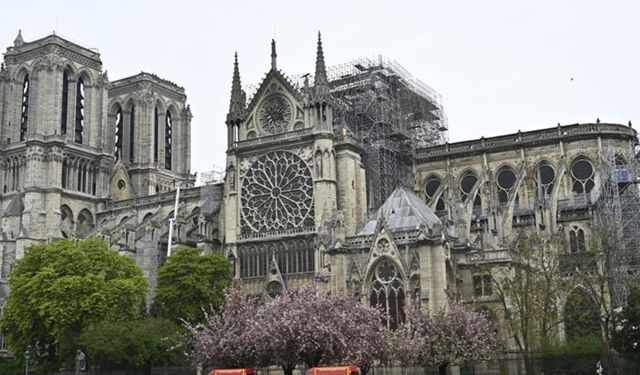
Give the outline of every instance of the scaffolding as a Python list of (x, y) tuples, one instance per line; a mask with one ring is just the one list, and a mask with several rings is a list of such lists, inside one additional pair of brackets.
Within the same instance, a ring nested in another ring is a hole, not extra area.
[(448, 126), (440, 95), (430, 87), (410, 74), (397, 62), (378, 56), (377, 60), (365, 58), (326, 68), (334, 104), (334, 132), (338, 138), (347, 130), (364, 144), (363, 163), (366, 169), (367, 181), (368, 209), (372, 212), (378, 209), (389, 195), (400, 185), (413, 187), (414, 163), (415, 149), (445, 143), (448, 139)]
[(628, 293), (629, 280), (640, 278), (640, 166), (634, 150), (625, 155), (620, 153), (620, 148), (607, 147), (602, 151), (598, 174), (600, 178), (600, 186), (599, 196), (595, 206), (596, 227), (600, 231), (599, 235), (609, 236), (608, 242), (612, 249), (604, 250), (611, 272), (611, 298), (614, 306), (625, 306)]

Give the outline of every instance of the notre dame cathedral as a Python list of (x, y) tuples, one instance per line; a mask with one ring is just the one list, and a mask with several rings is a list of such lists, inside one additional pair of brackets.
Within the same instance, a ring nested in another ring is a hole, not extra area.
[[(237, 280), (266, 299), (315, 279), (327, 293), (348, 293), (387, 309), (390, 327), (397, 324), (407, 307), (417, 305), (436, 311), (452, 294), (478, 308), (495, 309), (498, 303), (491, 274), (509, 265), (512, 240), (520, 232), (559, 234), (567, 240), (563, 254), (574, 257), (588, 254), (595, 207), (612, 175), (618, 185), (617, 199), (636, 199), (634, 167), (638, 133), (629, 125), (599, 123), (562, 125), (448, 144), (447, 123), (438, 94), (391, 60), (361, 60), (331, 68), (325, 66), (323, 44), (318, 36), (314, 74), (288, 77), (278, 69), (275, 41), (267, 75), (249, 98), (242, 87), (237, 55), (234, 63), (228, 116), (217, 125), (228, 132), (225, 181), (196, 187), (190, 168), (191, 113), (183, 87), (147, 72), (110, 82), (98, 53), (54, 35), (26, 43), (20, 34), (6, 51), (0, 74), (0, 280), (5, 287), (11, 267), (29, 245), (64, 238), (103, 237), (118, 253), (136, 260), (155, 288), (155, 273), (170, 248), (189, 246), (223, 254), (232, 266)], [(171, 242), (168, 220), (174, 217), (177, 184), (180, 188)], [(640, 228), (635, 213), (619, 212), (628, 216)]]

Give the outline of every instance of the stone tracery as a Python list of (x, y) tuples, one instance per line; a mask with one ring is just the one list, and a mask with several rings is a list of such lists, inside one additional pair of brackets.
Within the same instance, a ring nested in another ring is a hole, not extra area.
[(314, 229), (313, 188), (313, 182), (310, 169), (304, 160), (292, 153), (283, 151), (274, 151), (266, 154), (256, 160), (249, 168), (243, 177), (241, 193), (242, 215), (242, 228), (243, 236), (249, 236), (253, 233), (277, 232), (291, 230), (298, 230), (304, 228)]

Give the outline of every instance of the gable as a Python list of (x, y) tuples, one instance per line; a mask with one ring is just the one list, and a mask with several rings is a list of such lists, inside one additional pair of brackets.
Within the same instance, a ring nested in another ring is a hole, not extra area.
[(132, 199), (135, 195), (131, 181), (131, 180), (123, 164), (120, 161), (115, 164), (112, 172), (109, 186), (110, 190), (109, 196), (113, 201), (117, 201), (129, 199)]
[(244, 125), (239, 134), (241, 140), (267, 136), (305, 128), (305, 117), (300, 94), (293, 86), (280, 72), (272, 70), (265, 78), (258, 90), (251, 100), (248, 106), (246, 119)]

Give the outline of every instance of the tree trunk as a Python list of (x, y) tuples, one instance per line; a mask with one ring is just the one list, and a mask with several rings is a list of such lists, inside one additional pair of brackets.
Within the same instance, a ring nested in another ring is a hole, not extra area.
[(283, 368), (284, 375), (293, 375), (293, 371), (295, 367), (296, 366), (284, 366), (283, 364), (282, 368)]
[(438, 366), (438, 369), (439, 375), (447, 375), (447, 372), (448, 364), (442, 364)]

